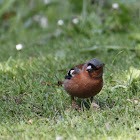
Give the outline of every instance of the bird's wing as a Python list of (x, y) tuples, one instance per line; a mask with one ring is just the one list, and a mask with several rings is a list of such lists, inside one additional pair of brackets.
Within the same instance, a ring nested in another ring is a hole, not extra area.
[(83, 66), (86, 64), (79, 64), (81, 65), (77, 65), (76, 67), (70, 69), (65, 77), (65, 79), (70, 79), (76, 75), (80, 73), (83, 68)]

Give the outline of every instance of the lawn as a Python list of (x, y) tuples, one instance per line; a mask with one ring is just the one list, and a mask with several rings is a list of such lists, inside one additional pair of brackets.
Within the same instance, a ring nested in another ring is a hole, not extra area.
[[(83, 0), (42, 0), (38, 1), (30, 0), (21, 1), (17, 0), (0, 0), (0, 89), (0, 139), (17, 139), (66, 140), (120, 140), (140, 140), (140, 50), (140, 0), (118, 0), (116, 5), (114, 0), (103, 1)], [(68, 107), (71, 102), (70, 97), (66, 92), (62, 86), (58, 86), (56, 76), (63, 81), (68, 70), (78, 64), (84, 63), (88, 62), (92, 58), (98, 58), (105, 64), (104, 73), (104, 87), (100, 93), (95, 96), (95, 101), (101, 108), (96, 111), (90, 106), (88, 99), (81, 100), (76, 99), (79, 104), (84, 110), (79, 112)], [(20, 44), (24, 47), (18, 51), (15, 46)]]

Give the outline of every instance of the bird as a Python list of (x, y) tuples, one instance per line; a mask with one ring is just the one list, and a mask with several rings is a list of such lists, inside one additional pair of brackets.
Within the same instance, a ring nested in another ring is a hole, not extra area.
[(99, 106), (94, 102), (94, 96), (100, 92), (103, 86), (103, 69), (104, 65), (100, 60), (96, 58), (92, 58), (88, 63), (80, 64), (76, 66), (75, 67), (70, 69), (65, 77), (65, 81), (63, 83), (64, 88), (67, 93), (71, 96), (71, 107), (75, 108), (77, 110), (81, 110), (81, 108), (76, 104), (75, 97), (86, 99), (84, 98), (90, 98), (93, 104), (93, 108), (96, 110), (98, 110)]

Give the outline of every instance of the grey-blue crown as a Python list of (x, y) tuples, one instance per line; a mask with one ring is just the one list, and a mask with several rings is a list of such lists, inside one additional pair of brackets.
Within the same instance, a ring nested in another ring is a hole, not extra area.
[(92, 58), (89, 62), (89, 64), (91, 64), (95, 66), (95, 67), (99, 66), (103, 66), (103, 64), (100, 60), (96, 58)]

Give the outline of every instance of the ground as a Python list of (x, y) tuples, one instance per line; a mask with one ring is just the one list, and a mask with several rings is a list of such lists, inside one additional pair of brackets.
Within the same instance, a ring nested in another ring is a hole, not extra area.
[[(32, 0), (27, 1), (10, 0), (0, 1), (0, 52), (0, 139), (45, 139), (49, 140), (53, 139), (60, 140), (64, 139), (81, 140), (96, 139), (109, 140), (136, 140), (140, 139), (140, 73), (140, 30), (140, 4), (139, 0), (118, 1), (114, 8), (115, 1), (111, 0), (104, 2), (100, 0), (100, 2), (87, 0), (82, 1), (74, 0), (43, 0), (36, 2)], [(87, 62), (92, 58), (98, 58), (105, 64), (104, 73), (104, 88), (99, 94), (95, 96), (95, 101), (100, 107), (99, 111), (94, 111), (90, 105), (88, 100), (82, 100), (76, 99), (79, 104), (83, 109), (83, 111), (76, 111), (67, 107), (71, 102), (69, 95), (64, 90), (63, 86), (57, 86), (57, 76), (60, 80), (64, 80), (64, 77), (69, 69), (78, 64)], [(24, 48), (17, 50), (15, 46), (19, 44)]]

